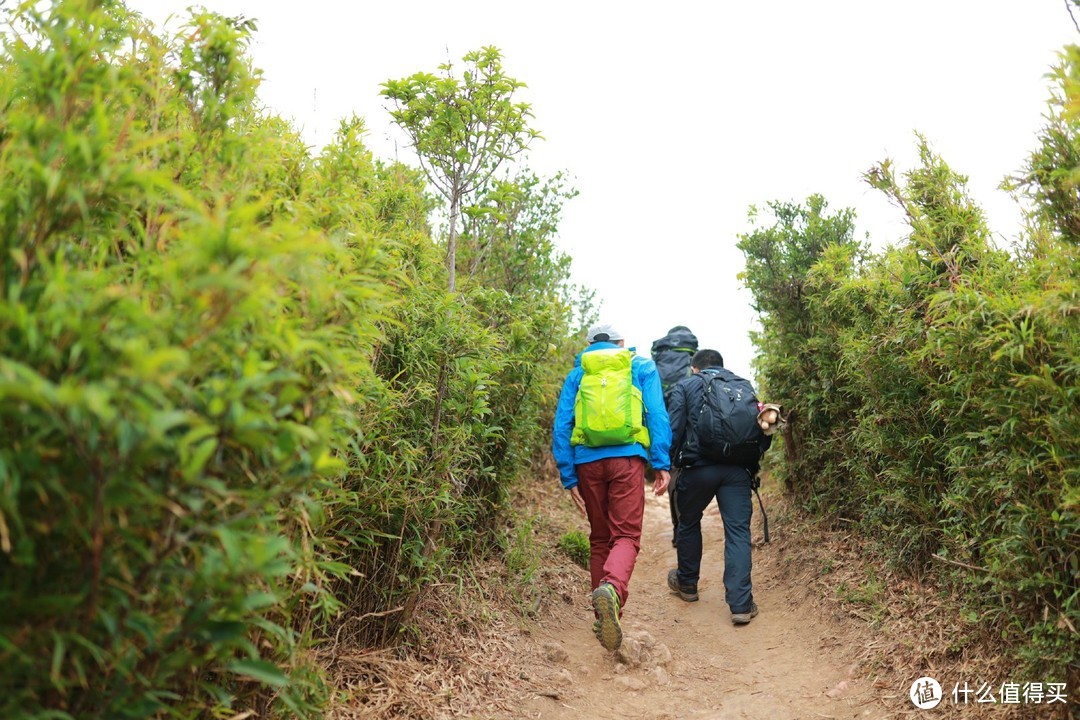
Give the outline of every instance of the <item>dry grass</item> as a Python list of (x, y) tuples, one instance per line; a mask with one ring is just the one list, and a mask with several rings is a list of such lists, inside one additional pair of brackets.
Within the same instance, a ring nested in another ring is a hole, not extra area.
[[(431, 719), (512, 717), (526, 698), (547, 692), (548, 684), (536, 668), (542, 653), (531, 640), (530, 623), (554, 614), (582, 593), (587, 584), (585, 573), (556, 550), (560, 527), (541, 516), (536, 517), (534, 539), (541, 556), (537, 571), (531, 577), (510, 577), (500, 557), (487, 559), (459, 582), (434, 584), (421, 597), (406, 640), (397, 647), (382, 650), (356, 649), (346, 642), (321, 649), (317, 657), (340, 696), (327, 713), (328, 720), (388, 720), (392, 718), (418, 718)], [(513, 506), (538, 512), (563, 499), (549, 483), (536, 483), (520, 489)]]
[(332, 681), (344, 696), (326, 716), (333, 719), (432, 718), (482, 717), (507, 711), (522, 691), (521, 662), (512, 649), (520, 631), (502, 619), (489, 614), (486, 624), (473, 619), (472, 605), (483, 602), (468, 592), (458, 596), (455, 591), (441, 586), (429, 592), (421, 603), (414, 630), (417, 639), (396, 649), (377, 651), (358, 651), (345, 647), (324, 653), (321, 659), (330, 671)]

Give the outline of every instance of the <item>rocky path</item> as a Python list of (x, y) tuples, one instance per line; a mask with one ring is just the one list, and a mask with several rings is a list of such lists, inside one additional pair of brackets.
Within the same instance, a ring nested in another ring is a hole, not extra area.
[[(624, 613), (624, 646), (617, 655), (605, 651), (591, 634), (592, 613), (585, 592), (559, 615), (532, 632), (533, 651), (538, 659), (531, 678), (541, 688), (515, 711), (515, 716), (555, 720), (587, 718), (670, 720), (685, 718), (796, 720), (896, 717), (884, 704), (895, 689), (874, 687), (870, 680), (859, 676), (852, 644), (866, 641), (853, 636), (843, 619), (825, 615), (808, 601), (807, 589), (793, 586), (784, 576), (776, 545), (755, 545), (753, 582), (760, 614), (749, 626), (733, 626), (723, 596), (723, 532), (718, 510), (713, 505), (702, 522), (705, 544), (698, 603), (685, 603), (669, 592), (665, 583), (667, 570), (675, 565), (667, 500), (648, 493), (642, 546)], [(761, 536), (760, 517), (755, 516), (755, 539)]]

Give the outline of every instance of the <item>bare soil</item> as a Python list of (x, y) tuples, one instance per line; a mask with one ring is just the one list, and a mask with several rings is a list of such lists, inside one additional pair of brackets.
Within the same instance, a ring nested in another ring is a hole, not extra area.
[[(533, 632), (531, 651), (540, 658), (530, 679), (548, 684), (517, 708), (513, 716), (560, 720), (580, 717), (663, 720), (679, 718), (802, 720), (808, 718), (896, 718), (898, 689), (885, 692), (860, 671), (859, 649), (867, 641), (839, 618), (808, 601), (811, 592), (805, 586), (792, 586), (779, 556), (783, 543), (755, 544), (752, 588), (761, 613), (747, 626), (733, 626), (723, 595), (723, 527), (715, 505), (707, 512), (702, 524), (704, 547), (698, 602), (686, 603), (668, 590), (665, 575), (676, 563), (667, 498), (648, 493), (642, 544), (623, 617), (624, 647), (616, 654), (602, 648), (591, 632), (592, 611), (587, 598), (588, 575), (582, 570), (583, 592), (561, 613), (544, 620)], [(759, 513), (755, 536), (761, 537)]]

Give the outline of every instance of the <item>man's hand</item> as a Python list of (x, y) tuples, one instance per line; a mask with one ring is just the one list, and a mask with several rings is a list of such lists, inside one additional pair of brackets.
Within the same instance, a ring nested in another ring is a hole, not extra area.
[(578, 508), (583, 515), (587, 516), (586, 508), (584, 500), (579, 489), (576, 485), (570, 489), (571, 497)]
[(667, 490), (670, 480), (670, 473), (666, 470), (657, 470), (655, 472), (654, 491), (657, 496), (663, 495)]
[(757, 417), (758, 423), (765, 435), (770, 436), (785, 429), (787, 424), (787, 419), (783, 413), (783, 409), (781, 405), (772, 403), (767, 403), (762, 405)]

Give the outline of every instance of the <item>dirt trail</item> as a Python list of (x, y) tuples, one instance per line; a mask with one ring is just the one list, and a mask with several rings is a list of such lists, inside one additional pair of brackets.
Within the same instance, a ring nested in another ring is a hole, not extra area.
[[(625, 641), (621, 660), (602, 648), (591, 633), (592, 613), (586, 597), (567, 605), (564, 614), (543, 623), (532, 633), (539, 661), (530, 679), (549, 689), (529, 699), (515, 716), (557, 720), (582, 718), (644, 719), (707, 718), (721, 720), (801, 720), (893, 717), (881, 701), (882, 691), (856, 674), (851, 643), (859, 643), (834, 616), (826, 617), (808, 601), (805, 588), (791, 587), (773, 545), (754, 545), (753, 587), (760, 614), (749, 626), (732, 626), (723, 591), (723, 530), (715, 503), (707, 512), (702, 524), (705, 548), (697, 603), (686, 603), (667, 591), (665, 574), (675, 564), (667, 499), (647, 493), (642, 545), (623, 618)], [(754, 538), (761, 538), (761, 519), (755, 502)]]

